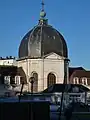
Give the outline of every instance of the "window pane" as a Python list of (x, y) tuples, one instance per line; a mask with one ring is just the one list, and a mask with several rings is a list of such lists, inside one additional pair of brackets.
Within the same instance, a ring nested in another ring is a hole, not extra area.
[(20, 85), (20, 76), (15, 76), (15, 84)]
[(5, 76), (4, 79), (4, 84), (10, 84), (10, 76)]
[(47, 86), (48, 87), (56, 83), (56, 77), (53, 73), (49, 73), (48, 75)]

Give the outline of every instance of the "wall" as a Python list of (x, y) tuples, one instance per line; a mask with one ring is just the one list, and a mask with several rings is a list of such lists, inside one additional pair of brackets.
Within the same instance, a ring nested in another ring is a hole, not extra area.
[[(56, 77), (56, 83), (63, 83), (64, 77), (64, 59), (66, 59), (62, 57), (57, 55), (58, 54), (52, 53), (48, 55), (44, 58), (46, 59), (27, 59), (20, 61), (18, 61), (18, 67), (22, 67), (24, 71), (25, 72), (27, 77), (27, 81), (29, 82), (29, 78), (31, 77), (31, 73), (34, 72), (36, 72), (38, 75), (38, 91), (41, 91), (47, 88), (47, 77), (50, 72), (54, 73)], [(29, 85), (30, 87), (30, 84)], [(30, 88), (29, 89), (30, 91)]]
[(7, 59), (3, 60), (0, 60), (0, 65), (15, 65), (16, 60), (14, 59)]

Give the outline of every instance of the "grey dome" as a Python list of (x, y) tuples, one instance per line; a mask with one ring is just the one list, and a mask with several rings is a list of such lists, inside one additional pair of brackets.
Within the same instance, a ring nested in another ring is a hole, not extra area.
[(26, 58), (24, 57), (34, 58), (43, 57), (43, 55), (46, 55), (52, 52), (53, 52), (59, 55), (67, 58), (68, 56), (68, 52), (66, 43), (62, 35), (55, 29), (51, 26), (47, 24), (43, 24), (43, 25), (38, 24), (38, 25), (28, 32), (23, 38), (20, 44), (19, 49), (19, 58)]

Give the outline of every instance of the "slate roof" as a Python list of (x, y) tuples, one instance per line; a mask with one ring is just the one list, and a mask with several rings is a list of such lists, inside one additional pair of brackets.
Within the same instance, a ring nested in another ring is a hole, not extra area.
[(55, 29), (51, 26), (47, 24), (43, 24), (42, 26), (42, 30), (41, 27), (41, 25), (39, 24), (36, 26), (25, 35), (21, 41), (19, 48), (19, 53), (18, 51), (19, 59), (22, 58), (29, 57), (33, 58), (32, 57), (34, 58), (41, 57), (44, 55), (46, 55), (52, 52), (53, 52), (59, 55), (67, 58), (68, 57), (68, 53), (67, 46), (66, 42), (61, 34)]
[(24, 80), (24, 83), (28, 83), (26, 81), (26, 76), (22, 68), (23, 67), (19, 67), (19, 68), (16, 66), (8, 66), (0, 65), (0, 83), (4, 84), (4, 77), (7, 76), (11, 76), (11, 80), (13, 80), (15, 76), (19, 75), (20, 77), (21, 75), (21, 84)]
[(63, 91), (64, 90), (67, 92), (72, 92), (74, 87), (78, 87), (79, 88), (79, 92), (83, 92), (88, 91), (90, 90), (86, 87), (82, 85), (78, 84), (55, 84), (51, 86), (43, 91), (43, 93), (55, 93), (55, 92), (59, 93)]
[(72, 73), (76, 71), (77, 70), (86, 70), (82, 67), (69, 67), (69, 78), (72, 74)]

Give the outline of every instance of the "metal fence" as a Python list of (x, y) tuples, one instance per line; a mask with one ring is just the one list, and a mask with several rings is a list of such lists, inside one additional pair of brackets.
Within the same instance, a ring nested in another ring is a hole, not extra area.
[[(42, 100), (49, 101), (51, 103), (56, 104), (60, 104), (61, 100), (62, 93), (47, 93), (41, 94), (43, 93), (39, 94), (34, 94), (36, 93), (32, 94), (28, 94), (20, 97), (22, 98), (20, 99), (24, 99), (37, 101), (40, 100), (38, 101)], [(72, 101), (72, 100), (80, 102), (84, 102), (85, 104), (85, 98), (86, 100), (85, 96), (86, 98), (85, 93), (64, 93), (63, 102), (65, 105)]]

